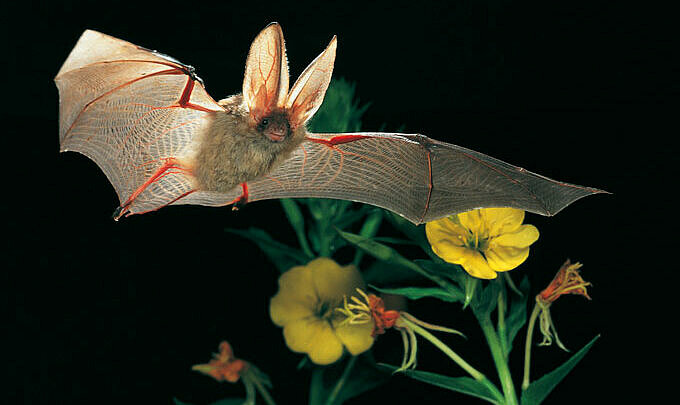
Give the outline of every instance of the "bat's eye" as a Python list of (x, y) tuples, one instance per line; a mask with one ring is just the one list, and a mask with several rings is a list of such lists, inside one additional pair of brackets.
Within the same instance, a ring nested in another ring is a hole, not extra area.
[(267, 118), (263, 118), (258, 125), (258, 129), (261, 131), (265, 129), (269, 124), (269, 119)]

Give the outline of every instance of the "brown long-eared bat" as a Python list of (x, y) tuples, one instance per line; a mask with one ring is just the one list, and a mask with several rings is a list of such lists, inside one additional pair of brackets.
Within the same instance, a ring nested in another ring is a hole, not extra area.
[(303, 72), (290, 89), (287, 59), (282, 29), (274, 22), (260, 32), (253, 42), (247, 58), (242, 93), (217, 102), (209, 96), (193, 68), (163, 54), (90, 30), (84, 32), (55, 78), (60, 96), (60, 143), (62, 151), (77, 151), (94, 160), (112, 183), (121, 202), (113, 217), (149, 212), (168, 205), (189, 204), (217, 206), (283, 197), (317, 197), (358, 201), (389, 209), (417, 224), (480, 207), (513, 207), (544, 215), (553, 215), (577, 199), (603, 191), (552, 180), (477, 152), (416, 134), (366, 133), (318, 134), (307, 132), (306, 124), (322, 104), (333, 70), (337, 42), (335, 36), (326, 48)]

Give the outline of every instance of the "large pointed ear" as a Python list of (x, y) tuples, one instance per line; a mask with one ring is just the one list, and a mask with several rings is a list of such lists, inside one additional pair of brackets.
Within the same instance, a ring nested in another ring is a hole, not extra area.
[(289, 83), (288, 67), (282, 30), (278, 23), (272, 23), (260, 32), (251, 45), (246, 64), (243, 86), (243, 98), (252, 118), (257, 122), (268, 115), (276, 108), (283, 108), (287, 98)]
[(330, 82), (332, 74), (336, 52), (337, 42), (335, 35), (327, 47), (302, 73), (293, 86), (289, 94), (286, 103), (290, 123), (292, 128), (295, 128), (306, 123), (312, 117), (322, 104), (325, 94)]

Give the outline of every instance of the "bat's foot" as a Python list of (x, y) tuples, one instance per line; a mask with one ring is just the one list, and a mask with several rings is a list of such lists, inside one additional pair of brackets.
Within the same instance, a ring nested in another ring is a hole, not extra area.
[(232, 211), (237, 211), (239, 210), (247, 204), (247, 201), (246, 201), (239, 199), (232, 204)]
[(112, 215), (112, 220), (117, 221), (124, 215), (128, 212), (128, 209), (129, 205), (123, 205), (125, 206), (120, 206), (115, 209)]
[(243, 182), (245, 183), (241, 183), (242, 191), (242, 195), (232, 202), (232, 211), (237, 211), (248, 203), (248, 188), (247, 183)]

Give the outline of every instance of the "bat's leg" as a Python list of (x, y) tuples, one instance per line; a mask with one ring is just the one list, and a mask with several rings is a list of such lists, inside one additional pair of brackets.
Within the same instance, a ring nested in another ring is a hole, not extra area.
[[(172, 170), (178, 170), (181, 172), (190, 172), (190, 170), (180, 165), (178, 161), (174, 158), (166, 158), (163, 165), (148, 179), (139, 187), (134, 191), (126, 201), (115, 210), (112, 216), (114, 220), (117, 220), (124, 215), (129, 214), (129, 208), (136, 198), (152, 184), (158, 181), (168, 174), (179, 173), (176, 171), (169, 171)], [(187, 193), (172, 201), (173, 202), (180, 198), (185, 196)]]
[(241, 183), (242, 190), (242, 194), (232, 202), (232, 211), (236, 211), (238, 210), (248, 202), (248, 187), (246, 182), (242, 182), (244, 183)]

